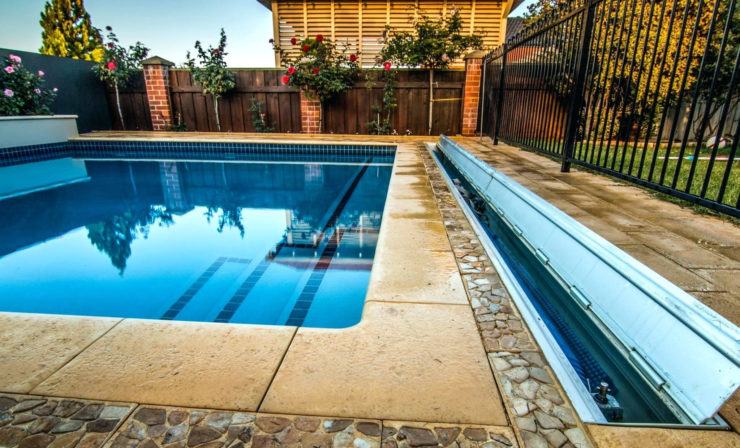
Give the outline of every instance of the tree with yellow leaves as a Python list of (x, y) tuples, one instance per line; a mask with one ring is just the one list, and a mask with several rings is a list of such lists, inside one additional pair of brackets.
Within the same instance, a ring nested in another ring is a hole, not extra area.
[(100, 31), (92, 26), (90, 16), (85, 9), (83, 0), (50, 0), (45, 3), (39, 23), (42, 27), (42, 45), (39, 51), (43, 54), (98, 62), (102, 59), (104, 51)]

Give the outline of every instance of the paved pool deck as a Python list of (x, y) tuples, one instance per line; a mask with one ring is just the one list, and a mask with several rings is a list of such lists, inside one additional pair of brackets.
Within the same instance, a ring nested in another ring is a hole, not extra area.
[[(227, 448), (289, 446), (379, 448), (446, 446), (491, 448), (513, 446), (740, 446), (740, 437), (730, 431), (685, 431), (584, 425), (579, 421), (478, 242), (422, 146), (430, 137), (379, 137), (357, 136), (109, 132), (88, 134), (81, 138), (249, 141), (377, 142), (397, 144), (397, 153), (362, 321), (354, 327), (340, 330), (13, 314), (0, 312), (0, 446), (41, 447), (180, 447)], [(650, 207), (665, 213), (687, 213), (704, 223), (704, 234), (726, 235), (722, 245), (700, 248), (725, 261), (687, 268), (677, 260), (694, 259), (686, 252), (640, 260), (671, 280), (673, 264), (716, 286), (737, 280), (714, 272), (737, 270), (737, 254), (723, 249), (740, 244), (739, 234), (713, 227), (726, 224), (653, 198), (640, 190), (597, 175), (574, 172), (587, 192), (574, 192), (561, 208), (578, 219), (595, 215), (596, 188), (658, 202)], [(514, 149), (461, 138), (465, 146), (540, 194), (574, 187), (560, 176), (555, 161)], [(621, 229), (641, 217), (609, 205), (608, 212), (594, 221), (615, 233), (601, 234), (626, 249), (641, 246), (660, 254), (649, 235), (681, 234), (660, 223)], [(700, 291), (733, 298), (739, 288), (717, 291), (714, 285)], [(623, 234), (646, 234), (645, 239), (619, 240)], [(722, 410), (731, 423), (738, 407)], [(672, 236), (666, 236), (662, 247), (673, 247)]]

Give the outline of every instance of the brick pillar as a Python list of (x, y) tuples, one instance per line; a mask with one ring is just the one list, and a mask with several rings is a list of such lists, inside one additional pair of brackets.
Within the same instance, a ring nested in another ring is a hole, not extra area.
[(148, 102), (153, 128), (156, 131), (160, 131), (169, 130), (172, 125), (172, 113), (170, 97), (169, 69), (175, 64), (162, 58), (156, 56), (145, 60), (142, 63), (144, 70), (144, 77)]
[(480, 103), (479, 99), (480, 93), (482, 62), (485, 53), (481, 51), (476, 51), (465, 56), (465, 82), (463, 96), (462, 129), (462, 135), (474, 135), (476, 130)]
[(322, 110), (320, 101), (316, 98), (312, 96), (311, 97), (307, 96), (305, 92), (301, 90), (300, 95), (301, 129), (301, 133), (321, 133), (321, 122), (322, 118), (321, 114)]

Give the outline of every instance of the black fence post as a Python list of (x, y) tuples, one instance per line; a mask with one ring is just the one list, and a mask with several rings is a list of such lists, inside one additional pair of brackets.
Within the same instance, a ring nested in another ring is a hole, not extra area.
[(502, 118), (502, 113), (505, 88), (505, 81), (508, 47), (505, 41), (502, 46), (502, 64), (499, 82), (499, 91), (496, 108), (496, 118), (494, 130), (494, 136), (493, 141), (494, 145), (498, 145)]
[(563, 150), (562, 157), (561, 172), (567, 172), (570, 170), (570, 166), (576, 139), (579, 127), (581, 111), (584, 103), (587, 67), (590, 55), (590, 49), (592, 37), (595, 11), (595, 0), (585, 0), (584, 4), (582, 24), (579, 43), (579, 58), (575, 67), (576, 75), (574, 88), (572, 94), (572, 100), (568, 112), (565, 144)]

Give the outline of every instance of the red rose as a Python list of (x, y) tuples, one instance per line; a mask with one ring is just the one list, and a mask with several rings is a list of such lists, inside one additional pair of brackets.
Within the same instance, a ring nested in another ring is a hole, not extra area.
[(383, 64), (384, 71), (390, 71), (391, 67), (392, 67), (391, 62), (387, 61)]
[(109, 49), (113, 49), (114, 48), (114, 44), (111, 42), (107, 44), (107, 46)]
[(317, 42), (321, 43), (324, 39), (323, 35), (321, 34), (317, 34), (315, 39), (316, 39)]
[(310, 46), (306, 44), (305, 43), (302, 47), (302, 51), (305, 53), (306, 53), (310, 50)]
[(290, 79), (291, 78), (287, 75), (283, 75), (281, 79), (282, 84), (287, 85), (289, 83)]
[(111, 60), (107, 62), (106, 66), (109, 71), (115, 71), (117, 67), (117, 65), (115, 61)]
[(291, 75), (295, 74), (296, 70), (297, 69), (293, 66), (290, 66), (287, 71), (288, 74)]
[(319, 69), (318, 67), (314, 67), (312, 70), (312, 72), (315, 76), (316, 75), (319, 73)]
[(356, 54), (352, 54), (349, 56), (349, 60), (352, 62), (356, 62), (358, 58)]
[(292, 37), (290, 41), (292, 45), (296, 45), (297, 43), (297, 39), (296, 37)]

